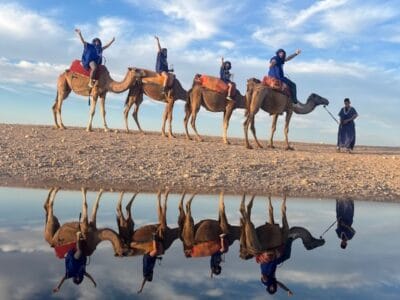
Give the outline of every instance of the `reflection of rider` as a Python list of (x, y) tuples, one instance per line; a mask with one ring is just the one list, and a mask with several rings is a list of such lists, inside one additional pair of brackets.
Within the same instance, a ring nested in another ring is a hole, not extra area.
[(276, 55), (270, 59), (270, 62), (268, 76), (275, 78), (285, 83), (289, 86), (291, 93), (293, 103), (298, 103), (297, 96), (296, 84), (286, 77), (284, 76), (283, 67), (284, 63), (292, 59), (301, 53), (301, 49), (297, 49), (295, 53), (286, 57), (286, 53), (284, 49), (281, 49), (277, 50)]
[(163, 247), (156, 234), (157, 233), (153, 233), (152, 238), (152, 251), (148, 252), (143, 255), (143, 280), (140, 288), (137, 293), (141, 293), (143, 289), (146, 282), (147, 281), (151, 282), (153, 279), (153, 273), (155, 265), (157, 259), (162, 259), (162, 257), (158, 256), (163, 253)]
[(65, 262), (66, 272), (65, 274), (59, 283), (56, 288), (53, 289), (53, 292), (58, 292), (66, 279), (72, 278), (74, 283), (78, 285), (82, 282), (85, 276), (89, 278), (93, 283), (96, 288), (96, 283), (90, 274), (86, 272), (86, 263), (87, 259), (86, 255), (82, 252), (82, 246), (84, 242), (81, 235), (81, 232), (77, 232), (77, 236), (76, 249), (74, 248), (68, 251), (65, 258)]
[(266, 287), (266, 291), (270, 294), (275, 294), (277, 290), (278, 286), (287, 291), (289, 296), (293, 295), (292, 291), (283, 284), (276, 279), (276, 272), (277, 266), (290, 258), (291, 254), (291, 249), (293, 240), (290, 236), (286, 241), (282, 255), (278, 257), (277, 256), (271, 261), (260, 265), (262, 277), (261, 275), (261, 281)]
[(336, 200), (336, 209), (337, 225), (336, 232), (339, 239), (341, 239), (341, 243), (340, 245), (343, 250), (347, 247), (347, 242), (352, 239), (356, 232), (351, 226), (353, 222), (354, 212), (354, 201), (348, 199), (346, 200)]
[(220, 235), (220, 244), (221, 248), (210, 257), (210, 259), (211, 277), (214, 275), (218, 275), (221, 273), (222, 269), (220, 263), (221, 265), (222, 259), (222, 254), (228, 252), (229, 246), (225, 238), (226, 234), (225, 235), (224, 233)]

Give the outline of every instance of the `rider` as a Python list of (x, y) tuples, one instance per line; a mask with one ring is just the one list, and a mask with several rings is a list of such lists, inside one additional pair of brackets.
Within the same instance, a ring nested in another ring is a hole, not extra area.
[(224, 59), (225, 58), (221, 57), (220, 77), (221, 80), (225, 82), (228, 86), (228, 93), (226, 99), (230, 101), (234, 101), (233, 100), (231, 97), (231, 95), (233, 83), (231, 80), (232, 73), (231, 75), (230, 71), (231, 67), (231, 62), (229, 61), (224, 61)]
[(158, 51), (157, 55), (156, 68), (156, 72), (162, 76), (163, 78), (163, 89), (162, 93), (165, 94), (167, 86), (168, 80), (168, 74), (169, 72), (173, 72), (173, 69), (170, 70), (168, 67), (167, 54), (167, 48), (161, 48), (160, 42), (158, 36), (154, 36), (157, 42)]
[(90, 69), (90, 78), (88, 86), (91, 88), (93, 87), (93, 78), (95, 73), (97, 69), (97, 66), (102, 64), (102, 52), (107, 48), (116, 40), (114, 36), (111, 41), (103, 47), (100, 38), (94, 38), (91, 43), (86, 42), (83, 37), (80, 29), (75, 29), (75, 31), (78, 35), (81, 41), (84, 45), (84, 50), (82, 56), (82, 64), (85, 69), (88, 70)]
[(85, 241), (82, 236), (81, 232), (77, 232), (77, 237), (76, 248), (69, 250), (65, 258), (65, 262), (66, 272), (62, 278), (57, 286), (53, 290), (54, 293), (58, 292), (66, 279), (72, 278), (74, 283), (78, 285), (82, 282), (85, 276), (89, 278), (96, 288), (97, 285), (93, 278), (90, 274), (86, 272), (86, 264), (87, 258), (85, 254), (83, 253), (82, 248), (83, 244)]
[(295, 53), (286, 57), (286, 53), (284, 49), (280, 49), (276, 51), (276, 55), (270, 59), (270, 62), (268, 76), (275, 78), (285, 83), (289, 86), (291, 92), (293, 104), (298, 102), (297, 97), (297, 95), (296, 84), (284, 76), (283, 67), (284, 63), (292, 59), (301, 53), (301, 50), (299, 49), (296, 50)]
[(214, 275), (218, 275), (221, 273), (222, 269), (221, 265), (220, 265), (222, 261), (222, 254), (226, 253), (227, 252), (229, 247), (226, 240), (226, 235), (227, 234), (223, 233), (219, 236), (220, 238), (220, 243), (221, 247), (218, 251), (211, 255), (210, 262), (211, 273), (211, 277)]

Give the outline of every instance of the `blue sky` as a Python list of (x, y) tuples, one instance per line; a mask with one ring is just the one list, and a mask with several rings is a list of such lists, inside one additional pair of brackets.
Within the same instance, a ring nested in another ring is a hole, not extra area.
[[(217, 75), (221, 55), (232, 61), (234, 78), (240, 90), (244, 93), (246, 78), (261, 77), (267, 72), (267, 62), (277, 49), (283, 47), (290, 53), (299, 47), (304, 52), (285, 66), (286, 74), (297, 83), (299, 99), (305, 99), (312, 91), (330, 99), (330, 110), (336, 115), (342, 105), (343, 98), (349, 97), (360, 116), (357, 122), (358, 144), (400, 146), (398, 107), (400, 91), (399, 62), (398, 58), (400, 39), (400, 4), (396, 1), (347, 0), (301, 1), (284, 0), (270, 1), (202, 1), (178, 0), (160, 1), (156, 0), (142, 1), (136, 0), (114, 1), (103, 0), (81, 1), (0, 1), (0, 99), (1, 103), (0, 122), (38, 124), (52, 124), (51, 108), (56, 90), (56, 78), (74, 59), (81, 57), (82, 47), (73, 29), (79, 27), (88, 41), (97, 36), (106, 42), (115, 36), (117, 41), (105, 53), (107, 66), (115, 79), (122, 79), (128, 65), (154, 69), (156, 51), (153, 36), (159, 34), (162, 44), (169, 49), (169, 62), (174, 65), (175, 72), (185, 88), (189, 90), (194, 73)], [(335, 143), (337, 126), (321, 107), (309, 115), (293, 117), (290, 130), (290, 139), (297, 141)], [(66, 125), (85, 126), (88, 118), (87, 98), (72, 96), (63, 105), (63, 118)], [(139, 117), (145, 130), (160, 130), (163, 105), (146, 99), (142, 105)], [(123, 128), (122, 110), (126, 94), (118, 95), (108, 94), (106, 105), (108, 124), (114, 128)], [(222, 114), (203, 112), (198, 116), (198, 129), (202, 134), (220, 135)], [(262, 111), (257, 117), (258, 136), (265, 140), (269, 131), (271, 118)], [(242, 136), (243, 110), (237, 110), (233, 116), (229, 132), (230, 136)], [(183, 132), (183, 102), (179, 100), (175, 108), (173, 125), (176, 132)], [(282, 119), (277, 132), (277, 138), (282, 139)], [(96, 114), (94, 125), (101, 126), (100, 115)], [(135, 128), (131, 119), (131, 128)]]

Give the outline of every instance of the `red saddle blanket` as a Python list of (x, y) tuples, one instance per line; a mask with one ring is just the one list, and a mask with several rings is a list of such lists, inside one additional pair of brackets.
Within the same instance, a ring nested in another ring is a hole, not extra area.
[(70, 249), (74, 249), (76, 246), (76, 242), (72, 242), (67, 244), (55, 246), (55, 253), (58, 258), (63, 259), (67, 253)]
[[(80, 60), (74, 60), (71, 65), (69, 69), (69, 71), (83, 75), (89, 77), (90, 75), (90, 69), (88, 70), (85, 69), (82, 65)], [(99, 65), (97, 69), (96, 74), (94, 74), (94, 78), (97, 79), (99, 73), (107, 69), (106, 68), (104, 65)]]
[(284, 94), (289, 97), (291, 96), (291, 93), (289, 88), (286, 83), (285, 83), (280, 80), (273, 77), (268, 76), (264, 76), (263, 81), (262, 79), (262, 84), (271, 88), (275, 90)]
[(213, 76), (203, 75), (201, 75), (198, 81), (200, 82), (203, 87), (204, 87), (222, 94), (227, 93), (228, 89), (228, 85), (225, 82), (218, 78)]

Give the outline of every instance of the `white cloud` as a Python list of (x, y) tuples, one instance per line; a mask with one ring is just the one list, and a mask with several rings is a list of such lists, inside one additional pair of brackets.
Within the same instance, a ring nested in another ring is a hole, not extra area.
[(219, 45), (220, 46), (224, 48), (231, 49), (233, 49), (235, 47), (235, 43), (234, 42), (225, 40), (226, 41), (222, 41), (218, 43)]

